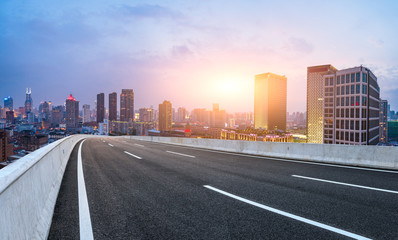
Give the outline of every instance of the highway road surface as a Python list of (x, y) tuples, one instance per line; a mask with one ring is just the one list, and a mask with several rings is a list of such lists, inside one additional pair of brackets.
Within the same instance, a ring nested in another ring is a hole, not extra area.
[(200, 149), (112, 137), (86, 139), (78, 143), (72, 153), (66, 169), (57, 201), (48, 239), (314, 239), (398, 239), (398, 172), (392, 171), (294, 161)]

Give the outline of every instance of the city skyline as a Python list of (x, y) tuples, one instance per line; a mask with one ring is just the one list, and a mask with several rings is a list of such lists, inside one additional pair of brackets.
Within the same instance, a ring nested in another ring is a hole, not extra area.
[[(397, 2), (387, 1), (382, 4), (374, 2), (353, 1), (349, 3), (338, 1), (331, 6), (316, 2), (304, 5), (300, 2), (262, 3), (237, 2), (228, 4), (224, 2), (195, 4), (191, 3), (172, 4), (165, 2), (115, 2), (111, 4), (99, 1), (81, 4), (71, 3), (56, 4), (47, 0), (35, 5), (5, 1), (0, 4), (0, 54), (5, 57), (0, 58), (1, 97), (11, 96), (14, 100), (14, 106), (23, 106), (25, 99), (24, 91), (27, 87), (32, 88), (32, 96), (35, 106), (41, 101), (51, 101), (56, 105), (63, 104), (66, 97), (71, 93), (83, 103), (92, 105), (98, 92), (119, 92), (123, 88), (135, 90), (136, 109), (157, 105), (167, 98), (176, 106), (183, 106), (189, 109), (218, 103), (231, 112), (242, 112), (253, 111), (254, 84), (252, 80), (254, 75), (269, 72), (276, 72), (289, 78), (288, 87), (287, 112), (304, 112), (306, 107), (306, 71), (308, 66), (332, 64), (339, 69), (363, 65), (372, 69), (378, 79), (381, 90), (381, 98), (389, 101), (392, 109), (397, 109), (398, 77), (398, 45), (394, 42), (395, 34), (392, 30), (398, 21), (394, 11)], [(325, 12), (338, 12), (339, 18), (329, 18)], [(274, 9), (264, 15), (262, 9)], [(284, 15), (283, 19), (278, 15), (281, 11)], [(201, 19), (206, 15), (206, 23)], [(364, 16), (372, 16), (371, 20)]]

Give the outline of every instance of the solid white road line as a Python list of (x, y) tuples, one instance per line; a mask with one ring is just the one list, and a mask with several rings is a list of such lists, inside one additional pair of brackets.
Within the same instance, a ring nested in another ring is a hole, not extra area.
[(123, 152), (138, 159), (142, 159), (142, 158), (138, 156), (133, 154), (126, 151)]
[(114, 147), (114, 145), (108, 143), (109, 146)]
[[(225, 152), (216, 150), (212, 150), (199, 148), (189, 147), (163, 143), (151, 142), (152, 143), (156, 144), (169, 145), (173, 145), (173, 147), (188, 149), (200, 151), (211, 152), (230, 155), (247, 157), (251, 158), (255, 158), (271, 160), (278, 161), (287, 162), (291, 162), (303, 164), (319, 165), (322, 166), (333, 167), (344, 168), (361, 170), (370, 171), (381, 172), (398, 174), (398, 171), (388, 170), (369, 168), (360, 167), (356, 167), (340, 165), (326, 163), (322, 163), (296, 160), (285, 159), (273, 157), (259, 156), (244, 154)], [(145, 141), (146, 140), (139, 140), (141, 141)]]
[(174, 154), (188, 157), (195, 158), (195, 156), (184, 154), (170, 151), (165, 151), (172, 154)]
[(85, 140), (83, 140), (79, 147), (78, 154), (78, 187), (79, 209), (79, 221), (80, 239), (85, 239), (89, 240), (94, 239), (93, 234), (91, 221), (88, 202), (83, 172), (82, 161), (82, 156), (81, 152), (82, 146)]
[(356, 239), (366, 240), (370, 238), (368, 238), (349, 232), (340, 229), (321, 223), (289, 213), (258, 203), (241, 197), (235, 195), (221, 190), (208, 185), (204, 185), (204, 187), (222, 194), (224, 195), (235, 199), (249, 204), (263, 209), (280, 215), (294, 219), (298, 221), (302, 222), (321, 228), (340, 234), (349, 237)]
[(362, 188), (365, 189), (378, 191), (391, 193), (398, 194), (398, 191), (394, 191), (390, 190), (377, 188), (364, 186), (360, 185), (351, 184), (347, 183), (333, 181), (321, 179), (308, 177), (304, 176), (296, 175), (292, 175), (292, 177), (300, 178), (317, 181), (323, 182), (336, 184), (341, 185), (354, 187), (358, 188)]
[(146, 147), (144, 145), (138, 144), (133, 144), (140, 147)]

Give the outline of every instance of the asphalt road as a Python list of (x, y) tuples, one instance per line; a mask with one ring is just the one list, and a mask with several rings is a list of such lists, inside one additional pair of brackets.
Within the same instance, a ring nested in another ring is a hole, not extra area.
[[(390, 171), (375, 171), (371, 169), (349, 168), (287, 161), (198, 149), (119, 138), (105, 137), (85, 140), (82, 145), (77, 144), (69, 160), (55, 208), (49, 239), (90, 239), (90, 234), (95, 239), (353, 239), (398, 239), (398, 172)], [(84, 180), (79, 180), (79, 149), (80, 145)], [(85, 208), (84, 196), (88, 196)]]

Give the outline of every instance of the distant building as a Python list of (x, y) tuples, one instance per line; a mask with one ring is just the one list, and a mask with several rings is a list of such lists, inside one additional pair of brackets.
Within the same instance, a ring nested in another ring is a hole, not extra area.
[(91, 118), (90, 105), (86, 104), (84, 104), (83, 107), (83, 123), (91, 122)]
[(182, 107), (179, 107), (177, 110), (177, 116), (176, 121), (179, 122), (185, 122), (186, 120), (186, 109)]
[(7, 111), (6, 114), (6, 123), (11, 124), (15, 124), (15, 122), (14, 111)]
[(103, 122), (104, 121), (105, 113), (105, 105), (104, 93), (99, 93), (101, 94), (97, 94), (97, 123)]
[(14, 147), (12, 143), (9, 143), (10, 133), (10, 132), (5, 131), (7, 130), (0, 129), (0, 162), (2, 162), (7, 161), (8, 157), (12, 156), (13, 155)]
[(7, 97), (5, 97), (4, 100), (4, 108), (9, 111), (13, 111), (14, 110), (13, 103), (13, 98), (9, 96)]
[(109, 94), (109, 121), (116, 121), (117, 119), (117, 93), (115, 92)]
[(307, 143), (316, 143), (323, 144), (323, 131), (324, 97), (324, 84), (323, 75), (328, 74), (334, 73), (338, 70), (331, 65), (322, 65), (318, 66), (312, 66), (307, 68), (307, 132)]
[(25, 113), (28, 114), (33, 111), (32, 110), (33, 102), (31, 96), (31, 89), (29, 88), (27, 88), (26, 91), (25, 109)]
[(226, 118), (227, 118), (225, 110), (220, 110), (219, 108), (219, 104), (213, 104), (213, 110), (210, 114), (210, 127), (219, 128), (224, 128), (226, 123)]
[(398, 121), (388, 121), (388, 140), (389, 142), (393, 142), (398, 143)]
[(19, 139), (21, 145), (25, 150), (32, 151), (39, 149), (41, 147), (42, 147), (48, 143), (49, 135), (47, 134), (38, 134), (36, 135), (28, 135), (20, 136)]
[(376, 76), (367, 68), (361, 66), (337, 71), (331, 74), (327, 74), (323, 76), (324, 90), (324, 134), (323, 141), (327, 144), (373, 145), (376, 145), (379, 141), (380, 101), (380, 90), (378, 85)]
[(193, 112), (192, 110), (190, 120), (194, 122), (196, 122), (200, 124), (209, 124), (210, 120), (210, 113), (207, 109), (203, 108), (195, 108), (197, 109), (193, 109)]
[(79, 103), (70, 93), (70, 95), (66, 100), (66, 128), (69, 129), (74, 129), (78, 128), (79, 124)]
[(32, 112), (31, 112), (27, 114), (28, 122), (30, 124), (35, 123), (35, 114)]
[(161, 104), (159, 104), (159, 130), (160, 132), (165, 131), (170, 131), (172, 126), (172, 105), (170, 101), (165, 101)]
[(149, 108), (140, 108), (139, 111), (139, 121), (142, 122), (151, 122), (155, 120), (153, 120), (154, 118), (154, 114), (152, 113), (154, 113), (153, 109)]
[(264, 74), (260, 74), (255, 76), (254, 111), (254, 122), (255, 128), (259, 128), (267, 130), (275, 130), (277, 129), (285, 131), (286, 129), (287, 88), (287, 79), (285, 76), (281, 76), (271, 73), (266, 73)]
[(382, 143), (386, 143), (388, 140), (388, 119), (387, 121), (388, 115), (388, 104), (387, 100), (381, 100), (380, 103), (380, 117), (379, 124), (380, 122), (379, 135), (379, 142)]
[(122, 89), (122, 92), (120, 96), (120, 121), (134, 121), (134, 93), (133, 89)]
[(57, 127), (58, 126), (62, 123), (63, 115), (63, 114), (60, 109), (53, 109), (51, 112), (51, 124), (53, 127)]
[(39, 108), (40, 114), (39, 113), (40, 117), (40, 121), (49, 121), (50, 119), (50, 107), (49, 103), (45, 101), (46, 102), (41, 103)]

